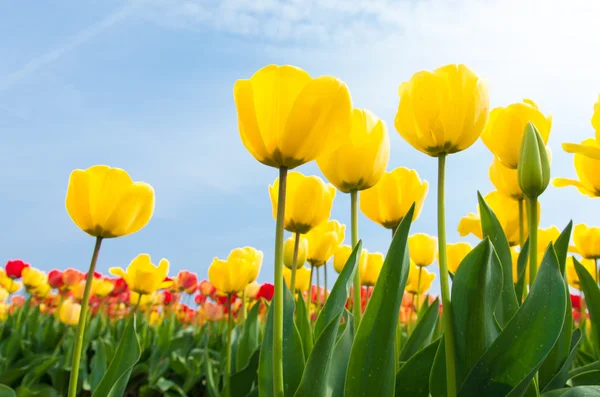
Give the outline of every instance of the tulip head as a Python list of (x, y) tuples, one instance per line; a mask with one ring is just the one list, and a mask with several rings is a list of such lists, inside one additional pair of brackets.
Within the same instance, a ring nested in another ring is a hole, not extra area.
[[(304, 266), (296, 270), (295, 289), (297, 291), (303, 292), (304, 291), (308, 291), (310, 285), (311, 269), (308, 268)], [(287, 286), (290, 288), (291, 282), (291, 270), (285, 267), (283, 269), (283, 276)]]
[(600, 143), (595, 139), (591, 138), (583, 141), (580, 145), (568, 144), (563, 144), (563, 148), (568, 152), (575, 153), (574, 158), (574, 163), (577, 175), (579, 180), (563, 178), (555, 178), (552, 183), (557, 187), (575, 186), (582, 194), (591, 197), (600, 197), (600, 174), (597, 169), (600, 169)]
[(361, 281), (361, 285), (368, 286), (374, 286), (378, 278), (384, 263), (384, 257), (382, 253), (375, 252), (373, 253), (365, 253), (365, 259), (367, 260), (362, 261), (362, 254), (361, 257), (361, 269), (360, 273)]
[(63, 281), (65, 285), (65, 287), (69, 288), (69, 287), (77, 284), (81, 281), (85, 279), (85, 275), (81, 272), (78, 270), (71, 268), (67, 268), (63, 273)]
[(418, 150), (433, 157), (443, 154), (451, 154), (467, 149), (478, 139), (488, 118), (489, 98), (487, 85), (472, 71), (467, 66), (451, 64), (437, 69), (433, 72), (423, 71), (414, 74), (409, 81), (401, 84), (399, 90), (400, 101), (395, 120), (395, 128), (406, 141)]
[(272, 301), (274, 294), (274, 284), (269, 283), (265, 283), (260, 286), (260, 287), (258, 292), (256, 296), (256, 299), (264, 299), (268, 301)]
[(471, 245), (465, 242), (461, 242), (454, 244), (446, 244), (447, 252), (447, 258), (448, 270), (455, 274), (460, 264), (467, 255), (472, 249)]
[(59, 312), (59, 320), (64, 324), (70, 326), (75, 326), (78, 324), (81, 310), (81, 305), (72, 301), (68, 299), (63, 301), (60, 307)]
[(550, 163), (544, 142), (537, 128), (531, 122), (526, 125), (522, 140), (518, 166), (518, 181), (522, 191), (528, 198), (537, 198), (544, 192), (548, 185), (550, 180)]
[(105, 297), (109, 295), (113, 290), (115, 286), (114, 282), (111, 280), (103, 277), (101, 278), (94, 278), (92, 281), (92, 285), (91, 290), (94, 295), (100, 297)]
[(206, 280), (202, 280), (199, 284), (198, 289), (201, 294), (205, 296), (208, 296), (212, 297), (217, 291), (215, 287), (210, 281)]
[[(284, 242), (283, 262), (286, 267), (291, 269), (293, 265), (293, 259), (295, 243), (295, 236), (292, 236)], [(296, 268), (301, 268), (305, 263), (307, 258), (308, 250), (308, 242), (304, 236), (300, 236), (298, 247), (297, 259), (296, 264)]]
[(313, 78), (305, 71), (297, 67), (270, 65), (258, 70), (249, 80), (238, 80), (234, 87), (234, 97), (238, 119), (238, 126), (242, 141), (247, 149), (257, 160), (266, 165), (279, 168), (284, 167), (291, 169), (315, 159), (323, 154), (337, 149), (350, 131), (352, 104), (349, 91), (345, 83), (333, 77), (328, 76)]
[(489, 178), (496, 189), (501, 193), (510, 197), (515, 200), (520, 200), (524, 199), (524, 196), (518, 181), (518, 172), (516, 169), (512, 169), (505, 166), (498, 160), (494, 158), (493, 162), (489, 169)]
[[(245, 262), (245, 266), (250, 270), (248, 277), (247, 284), (254, 282), (257, 278), (259, 274), (262, 265), (263, 255), (262, 251), (256, 249), (251, 247), (245, 247), (241, 248), (237, 248), (231, 251), (229, 255), (227, 260), (229, 263), (240, 262)], [(243, 266), (241, 264), (233, 266)]]
[[(566, 274), (567, 280), (570, 286), (578, 290), (582, 290), (580, 283), (579, 277), (576, 271), (574, 263), (574, 259), (572, 256), (568, 256), (566, 264)], [(595, 260), (591, 259), (584, 259), (579, 260), (579, 263), (587, 270), (591, 277), (595, 280), (597, 279), (596, 264)]]
[(141, 182), (133, 182), (127, 172), (118, 168), (113, 168), (103, 165), (96, 165), (85, 170), (75, 169), (70, 176), (66, 198), (66, 208), (73, 222), (81, 229), (94, 237), (109, 238), (122, 236), (134, 233), (141, 229), (149, 222), (154, 210), (154, 190), (149, 184)]
[(6, 264), (5, 268), (6, 274), (9, 278), (14, 279), (18, 279), (22, 277), (22, 273), (24, 269), (30, 267), (30, 264), (26, 263), (19, 259), (15, 260), (9, 260)]
[(428, 181), (421, 181), (417, 171), (402, 167), (393, 170), (394, 171), (384, 173), (379, 182), (374, 186), (360, 193), (360, 208), (364, 215), (373, 221), (389, 229), (395, 229), (403, 219), (415, 202), (415, 209), (413, 217), (413, 221), (417, 219), (419, 215), (428, 191)]
[(63, 272), (57, 269), (52, 269), (48, 274), (48, 282), (51, 287), (55, 289), (61, 289), (64, 287)]
[(418, 233), (408, 237), (408, 245), (410, 257), (416, 266), (422, 267), (431, 265), (435, 260), (437, 253), (437, 238), (428, 235), (423, 233)]
[(23, 287), (22, 283), (14, 280), (14, 279), (7, 276), (5, 271), (4, 270), (0, 268), (0, 288), (4, 289), (8, 294), (12, 294), (18, 291)]
[(160, 289), (168, 287), (171, 283), (164, 282), (167, 276), (169, 268), (169, 262), (166, 258), (161, 259), (157, 267), (151, 261), (150, 255), (146, 254), (140, 254), (131, 261), (126, 271), (121, 268), (116, 267), (110, 268), (110, 273), (118, 277), (122, 277), (126, 282), (130, 290), (143, 295), (149, 295)]
[[(352, 252), (352, 247), (348, 245), (341, 245), (334, 253), (333, 265), (334, 269), (337, 273), (341, 273), (347, 262)], [(368, 252), (364, 247), (361, 251), (358, 265), (361, 270), (366, 266)]]
[[(412, 263), (409, 272), (408, 279), (406, 284), (405, 291), (410, 293), (419, 295), (424, 293), (428, 291), (432, 283), (435, 278), (435, 274), (430, 272), (424, 267), (418, 267), (413, 264)], [(419, 271), (422, 273), (419, 279)]]
[(557, 239), (560, 235), (560, 231), (556, 226), (552, 226), (544, 229), (538, 227), (538, 251), (541, 253), (545, 252), (549, 244), (551, 243), (555, 244)]
[(47, 277), (45, 273), (35, 268), (31, 267), (25, 267), (22, 272), (23, 283), (28, 291), (33, 290), (47, 283)]
[(345, 236), (345, 226), (334, 220), (330, 220), (320, 225), (309, 232), (306, 236), (308, 243), (308, 250), (307, 261), (313, 266), (322, 266), (331, 258), (343, 241)]
[(234, 256), (226, 260), (222, 260), (218, 258), (214, 259), (208, 270), (208, 274), (211, 284), (215, 286), (218, 291), (223, 294), (229, 294), (241, 292), (251, 281), (252, 275), (257, 274), (255, 268), (250, 261), (239, 257), (235, 254)]
[(369, 110), (353, 109), (352, 116), (352, 128), (344, 143), (336, 150), (328, 154), (318, 157), (317, 162), (320, 169), (328, 180), (338, 189), (344, 193), (348, 193), (353, 190), (365, 190), (375, 185), (381, 178), (388, 164), (390, 152), (390, 144), (386, 124), (371, 112)]
[(198, 282), (198, 278), (196, 274), (186, 270), (178, 272), (176, 284), (179, 290), (187, 292), (189, 294), (193, 294), (196, 290)]
[(600, 259), (600, 228), (596, 227), (589, 227), (584, 224), (575, 225), (573, 237), (575, 245), (575, 252), (579, 254), (584, 258), (589, 259)]

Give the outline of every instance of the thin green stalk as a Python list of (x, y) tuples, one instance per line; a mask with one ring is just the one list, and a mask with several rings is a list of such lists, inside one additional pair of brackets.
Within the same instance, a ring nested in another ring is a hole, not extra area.
[(595, 280), (597, 284), (598, 283), (600, 279), (600, 270), (598, 266), (598, 258), (595, 258), (596, 274), (595, 273), (596, 278)]
[(521, 249), (522, 249), (525, 243), (525, 206), (524, 199), (520, 199), (518, 203), (519, 213), (519, 241)]
[(294, 296), (296, 296), (295, 291), (295, 285), (297, 266), (298, 255), (300, 239), (301, 234), (296, 232), (295, 234), (295, 238), (293, 256), (291, 273), (290, 290)]
[(529, 286), (531, 291), (537, 272), (538, 258), (538, 223), (537, 202), (537, 198), (528, 198), (528, 220), (529, 242)]
[(312, 300), (312, 296), (313, 276), (315, 267), (311, 262), (310, 280), (309, 284), (309, 288), (307, 298), (307, 306), (306, 304), (307, 309), (307, 313), (309, 324), (311, 323), (310, 309)]
[(88, 305), (93, 278), (102, 240), (102, 237), (97, 237), (90, 265), (88, 272), (82, 300), (80, 313), (72, 359), (69, 386), (68, 397), (76, 397), (77, 393), (78, 379), (83, 343), (88, 310)]
[(326, 301), (328, 296), (327, 283), (327, 262), (323, 265), (324, 275), (324, 301)]
[(232, 300), (232, 296), (230, 292), (227, 296), (228, 314), (227, 326), (226, 359), (225, 378), (224, 397), (231, 397), (231, 378), (230, 380), (231, 372), (231, 336), (233, 325)]
[(316, 287), (317, 299), (317, 310), (320, 311), (321, 303), (321, 292), (320, 285), (321, 287), (320, 280), (320, 265), (316, 270), (316, 283), (317, 289)]
[(245, 320), (247, 316), (246, 296), (246, 292), (245, 287), (244, 290), (242, 292), (242, 297), (241, 318), (241, 324), (244, 324)]
[(423, 267), (419, 266), (418, 277), (417, 289), (416, 300), (416, 312), (418, 317), (420, 306), (420, 295), (421, 291), (420, 288), (422, 273), (422, 268)]
[(67, 326), (65, 329), (65, 331), (59, 340), (53, 352), (53, 357), (57, 355), (62, 344), (62, 343), (66, 336), (68, 331), (69, 331), (69, 327)]
[(445, 338), (446, 365), (447, 379), (447, 393), (448, 397), (456, 397), (457, 390), (456, 379), (455, 352), (455, 345), (454, 332), (452, 320), (452, 314), (450, 290), (449, 288), (446, 243), (445, 212), (445, 202), (444, 195), (446, 154), (440, 154), (438, 158), (438, 195), (437, 199), (438, 217), (438, 246), (441, 290), (443, 310), (443, 322)]
[(279, 179), (278, 200), (276, 221), (275, 244), (274, 280), (275, 286), (274, 318), (273, 335), (273, 377), (274, 397), (283, 397), (284, 393), (283, 364), (283, 302), (284, 296), (283, 281), (283, 250), (284, 222), (286, 193), (287, 171), (286, 167), (279, 168)]
[[(356, 266), (353, 283), (353, 311), (355, 332), (357, 331), (362, 317), (361, 302), (361, 289), (360, 266)], [(353, 189), (350, 193), (351, 197), (351, 239), (352, 249), (354, 249), (358, 243), (358, 213), (357, 209), (358, 199), (358, 191)]]

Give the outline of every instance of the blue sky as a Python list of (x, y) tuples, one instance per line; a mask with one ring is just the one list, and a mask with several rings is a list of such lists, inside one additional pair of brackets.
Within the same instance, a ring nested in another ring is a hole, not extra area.
[[(148, 252), (157, 262), (162, 256), (171, 260), (172, 272), (189, 268), (203, 277), (214, 256), (225, 257), (232, 248), (251, 244), (266, 253), (260, 281), (272, 280), (274, 222), (267, 187), (276, 178), (276, 170), (259, 164), (245, 150), (239, 138), (232, 89), (236, 79), (250, 77), (257, 69), (271, 63), (303, 66), (311, 75), (332, 74), (348, 82), (355, 106), (369, 108), (387, 122), (391, 139), (391, 155), (388, 171), (399, 166), (414, 168), (430, 183), (429, 197), (412, 231), (435, 234), (435, 160), (415, 151), (399, 137), (392, 124), (398, 103), (397, 87), (415, 72), (451, 63), (466, 63), (489, 82), (492, 106), (503, 106), (527, 97), (536, 101), (544, 112), (554, 115), (550, 144), (553, 151), (552, 176), (574, 177), (572, 157), (559, 148), (563, 141), (580, 141), (594, 134), (589, 120), (600, 90), (600, 54), (597, 49), (599, 3), (591, 1), (454, 1), (324, 1), (234, 0), (220, 1), (148, 0), (144, 1), (90, 0), (39, 2), (34, 8), (17, 1), (0, 4), (0, 123), (0, 254), (4, 259), (21, 258), (42, 269), (88, 266), (94, 240), (72, 224), (63, 204), (70, 170), (102, 163), (126, 169), (134, 179), (151, 183), (156, 189), (156, 211), (149, 225), (138, 234), (104, 242), (98, 268), (104, 272), (111, 266), (125, 266), (139, 252)], [(461, 217), (476, 210), (476, 190), (486, 193), (493, 190), (486, 173), (493, 157), (479, 141), (472, 148), (448, 159), (447, 228), (450, 242), (462, 241), (455, 229)], [(570, 220), (600, 225), (599, 202), (579, 195), (575, 190), (549, 188), (542, 198), (542, 228), (555, 224), (561, 228)], [(391, 233), (360, 216), (360, 235), (369, 251), (386, 251)], [(332, 216), (345, 223), (349, 222), (349, 198), (338, 193)], [(314, 163), (298, 168), (306, 174), (320, 173)]]

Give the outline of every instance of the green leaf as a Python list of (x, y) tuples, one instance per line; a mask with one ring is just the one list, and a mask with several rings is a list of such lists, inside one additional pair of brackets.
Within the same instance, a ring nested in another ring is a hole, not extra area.
[[(556, 389), (563, 388), (567, 382), (569, 375), (569, 369), (577, 353), (578, 347), (582, 339), (582, 333), (580, 329), (576, 329), (572, 334), (572, 339), (570, 347), (571, 349), (570, 353), (560, 369), (556, 373), (552, 379), (546, 383), (544, 387), (540, 386), (543, 392), (550, 391)], [(540, 379), (542, 377), (540, 369)]]
[(429, 390), (432, 397), (447, 397), (446, 367), (445, 356), (445, 349), (444, 336), (442, 335), (429, 376)]
[(17, 397), (17, 396), (14, 390), (11, 388), (5, 385), (0, 384), (0, 397)]
[(295, 320), (302, 342), (303, 350), (305, 359), (307, 359), (311, 352), (313, 347), (313, 338), (311, 325), (308, 318), (308, 315), (305, 301), (301, 294), (298, 294), (296, 302), (297, 303), (296, 312), (296, 316)]
[(342, 334), (339, 338), (334, 348), (332, 362), (334, 363), (329, 370), (328, 384), (326, 397), (344, 397), (344, 388), (348, 363), (354, 338), (354, 322), (352, 314), (345, 310), (344, 317), (346, 325)]
[(528, 258), (529, 252), (529, 240), (527, 239), (520, 252), (518, 257), (517, 264), (517, 268), (518, 280), (515, 286), (515, 292), (519, 306), (523, 300), (523, 294), (525, 290), (525, 283), (527, 271)]
[[(284, 391), (286, 396), (294, 394), (297, 389), (302, 377), (305, 361), (301, 338), (294, 321), (294, 301), (288, 287), (284, 284), (283, 343), (283, 361)], [(268, 313), (259, 359), (259, 393), (261, 397), (266, 397), (273, 396), (274, 389), (273, 382), (273, 329), (275, 301), (276, 297), (274, 297)]]
[(208, 393), (210, 397), (219, 397), (220, 395), (219, 391), (214, 378), (214, 370), (212, 364), (211, 358), (209, 355), (209, 343), (210, 339), (208, 335), (207, 336), (204, 350), (205, 356), (205, 373), (207, 388)]
[(307, 361), (300, 384), (294, 396), (299, 397), (324, 396), (326, 393), (328, 382), (329, 370), (332, 362), (333, 350), (342, 315), (341, 311), (336, 318), (335, 316), (326, 327), (322, 331), (316, 341), (313, 349)]
[(256, 349), (254, 353), (252, 354), (246, 367), (231, 376), (231, 396), (244, 396), (251, 391), (253, 384), (258, 382), (257, 372), (259, 363), (260, 349)]
[(314, 330), (314, 337), (317, 341), (321, 333), (328, 326), (331, 320), (340, 316), (344, 309), (353, 280), (353, 278), (362, 246), (362, 241), (359, 241), (357, 245), (355, 246), (342, 271), (339, 275), (315, 323)]
[(16, 393), (18, 397), (57, 397), (59, 396), (56, 390), (50, 386), (45, 384), (37, 384), (28, 387), (26, 386), (21, 386), (17, 388)]
[(575, 387), (569, 390), (563, 394), (561, 394), (561, 397), (600, 397), (600, 386), (578, 386), (580, 387)]
[[(420, 397), (429, 397), (429, 379), (434, 360), (440, 343), (440, 339), (437, 340), (425, 347), (410, 358), (402, 367), (396, 376), (395, 395), (399, 397), (403, 396)], [(439, 380), (445, 383), (445, 378)]]
[(454, 327), (457, 385), (461, 385), (469, 372), (479, 360), (485, 351), (489, 348), (501, 332), (494, 316), (494, 310), (502, 293), (503, 281), (502, 266), (488, 237), (474, 248), (463, 260), (457, 270), (452, 287), (452, 315)]
[(123, 395), (127, 386), (131, 372), (134, 366), (139, 360), (141, 356), (141, 350), (136, 331), (136, 316), (134, 315), (128, 322), (114, 355), (104, 375), (99, 383), (97, 388), (93, 391), (92, 397), (114, 397)]
[(431, 336), (433, 333), (437, 320), (439, 312), (439, 298), (437, 298), (427, 309), (404, 345), (401, 351), (400, 357), (400, 361), (406, 361), (421, 349), (421, 347), (430, 341)]
[(600, 289), (588, 271), (581, 265), (577, 259), (573, 258), (575, 264), (575, 268), (579, 279), (580, 285), (584, 293), (592, 327), (592, 331), (590, 336), (597, 356), (600, 355)]
[(382, 396), (394, 396), (396, 368), (395, 341), (395, 334), (398, 323), (398, 315), (409, 270), (409, 260), (407, 240), (414, 209), (414, 204), (398, 227), (394, 236), (365, 312), (355, 336), (355, 341), (352, 347), (346, 378), (345, 389), (345, 397)]
[(558, 339), (563, 325), (566, 307), (566, 293), (556, 254), (554, 248), (550, 246), (543, 259), (532, 289), (522, 306), (470, 372), (460, 388), (459, 397), (483, 395), (490, 397), (523, 395), (538, 369)]
[(515, 291), (512, 273), (512, 257), (509, 244), (501, 225), (496, 216), (487, 204), (479, 192), (478, 193), (479, 206), (483, 235), (485, 237), (489, 237), (494, 247), (502, 266), (503, 274), (503, 286), (501, 299), (496, 308), (495, 312), (496, 318), (500, 326), (504, 327), (518, 310), (519, 305)]
[(91, 383), (91, 390), (95, 390), (100, 382), (108, 366), (108, 357), (104, 340), (100, 339), (92, 343), (95, 353), (90, 363), (91, 367), (90, 381)]
[(255, 350), (257, 349), (260, 344), (260, 324), (258, 320), (258, 311), (260, 304), (256, 303), (252, 308), (242, 326), (242, 331), (237, 345), (236, 366), (237, 371), (240, 371), (246, 367)]

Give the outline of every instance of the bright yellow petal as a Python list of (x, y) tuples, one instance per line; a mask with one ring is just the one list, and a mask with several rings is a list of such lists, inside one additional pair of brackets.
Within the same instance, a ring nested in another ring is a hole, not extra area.
[(155, 200), (154, 189), (148, 184), (142, 182), (138, 182), (129, 186), (129, 187), (120, 198), (114, 209), (104, 224), (104, 230), (108, 233), (107, 237), (128, 235), (136, 232), (143, 228), (149, 221), (153, 215)]
[(73, 171), (70, 176), (68, 186), (66, 198), (66, 208), (72, 220), (79, 228), (88, 233), (91, 233), (94, 227), (90, 209), (90, 198), (88, 182), (88, 175), (85, 171), (77, 169)]
[(584, 144), (565, 143), (562, 145), (564, 152), (571, 153), (580, 154), (586, 157), (596, 160), (600, 160), (600, 147), (597, 147)]

